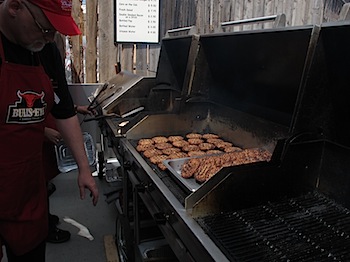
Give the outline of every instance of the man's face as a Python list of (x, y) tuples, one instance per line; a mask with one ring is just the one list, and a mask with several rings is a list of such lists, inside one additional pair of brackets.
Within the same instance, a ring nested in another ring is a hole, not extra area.
[(40, 8), (24, 0), (22, 3), (23, 13), (25, 21), (27, 21), (23, 26), (26, 30), (26, 34), (24, 35), (20, 44), (27, 49), (34, 52), (37, 52), (43, 49), (43, 47), (49, 42), (53, 42), (56, 31), (50, 23)]

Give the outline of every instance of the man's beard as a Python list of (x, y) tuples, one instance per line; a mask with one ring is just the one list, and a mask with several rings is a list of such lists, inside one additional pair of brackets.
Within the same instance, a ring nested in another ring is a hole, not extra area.
[(24, 47), (30, 51), (34, 52), (38, 52), (42, 50), (46, 44), (46, 41), (37, 41), (29, 45), (28, 45)]

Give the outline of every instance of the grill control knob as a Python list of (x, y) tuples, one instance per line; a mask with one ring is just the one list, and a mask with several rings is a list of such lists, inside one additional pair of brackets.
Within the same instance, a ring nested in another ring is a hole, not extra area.
[(167, 222), (169, 215), (167, 215), (167, 214), (163, 212), (158, 212), (160, 213), (155, 213), (154, 215), (154, 219), (157, 224), (159, 224), (163, 225)]
[(144, 193), (146, 189), (146, 186), (143, 184), (139, 184), (135, 185), (135, 190), (138, 192)]
[(131, 165), (130, 161), (127, 161), (123, 162), (123, 167), (126, 169), (130, 170), (131, 169)]

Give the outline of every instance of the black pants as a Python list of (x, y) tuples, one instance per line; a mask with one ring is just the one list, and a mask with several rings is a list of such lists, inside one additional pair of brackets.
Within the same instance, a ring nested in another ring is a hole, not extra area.
[(6, 246), (6, 250), (8, 262), (26, 262), (30, 261), (41, 262), (45, 262), (46, 245), (46, 241), (43, 241), (41, 244), (32, 250), (31, 251), (19, 256), (17, 256), (14, 254), (13, 254), (11, 250)]

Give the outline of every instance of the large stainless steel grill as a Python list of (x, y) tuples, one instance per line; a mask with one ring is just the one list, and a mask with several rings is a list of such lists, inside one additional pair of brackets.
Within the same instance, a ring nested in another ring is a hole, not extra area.
[[(115, 113), (115, 117), (109, 117), (101, 122), (103, 133), (120, 161), (123, 180), (123, 197), (117, 201), (118, 213), (116, 222), (117, 232), (117, 244), (123, 261), (158, 259), (180, 261), (346, 261), (350, 259), (349, 243), (350, 229), (350, 178), (350, 154), (348, 138), (349, 124), (345, 119), (350, 110), (343, 98), (348, 94), (348, 79), (344, 72), (350, 69), (350, 51), (338, 47), (350, 44), (350, 25), (346, 22), (320, 26), (308, 26), (269, 30), (175, 37), (163, 39), (158, 70), (155, 77), (139, 77), (135, 84), (135, 76), (123, 73), (122, 85), (117, 78), (110, 81), (102, 97), (109, 97), (108, 110), (102, 106), (102, 113)], [(217, 174), (194, 190), (191, 190), (168, 170), (161, 170), (135, 149), (140, 139), (158, 136), (185, 135), (192, 132), (201, 133), (214, 133), (242, 148), (264, 148), (273, 154), (270, 162), (260, 162), (223, 168)], [(108, 95), (109, 89), (121, 90), (120, 85), (125, 92)]]

